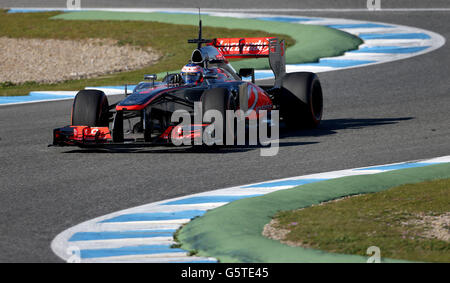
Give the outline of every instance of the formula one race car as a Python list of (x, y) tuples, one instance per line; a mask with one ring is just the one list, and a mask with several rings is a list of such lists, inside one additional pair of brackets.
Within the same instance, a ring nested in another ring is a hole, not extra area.
[[(73, 101), (71, 125), (53, 130), (53, 145), (64, 146), (98, 146), (124, 144), (170, 144), (177, 140), (192, 140), (200, 136), (212, 121), (198, 120), (195, 115), (199, 110), (203, 115), (209, 110), (216, 110), (225, 117), (228, 109), (244, 114), (231, 118), (247, 121), (246, 128), (252, 120), (271, 124), (271, 112), (278, 110), (280, 121), (288, 127), (294, 128), (307, 127), (317, 127), (321, 120), (323, 104), (321, 85), (318, 78), (314, 73), (307, 72), (285, 73), (285, 42), (274, 37), (254, 38), (218, 38), (207, 40), (201, 37), (201, 20), (198, 38), (187, 41), (198, 45), (193, 52), (189, 62), (180, 73), (167, 74), (161, 82), (156, 82), (156, 75), (145, 75), (145, 81), (138, 84), (130, 95), (118, 103), (110, 105), (105, 94), (98, 90), (80, 90)], [(273, 85), (257, 85), (253, 68), (240, 69), (237, 73), (226, 59), (233, 58), (259, 58), (268, 57), (270, 66), (275, 76)], [(223, 132), (211, 134), (222, 137), (222, 143), (216, 141), (217, 144), (224, 144), (225, 139), (235, 141), (236, 127), (229, 127), (230, 119), (226, 118), (221, 120)], [(179, 121), (174, 121), (173, 114), (182, 111), (189, 113), (192, 123), (181, 127)], [(251, 82), (243, 81), (244, 77), (251, 78)]]

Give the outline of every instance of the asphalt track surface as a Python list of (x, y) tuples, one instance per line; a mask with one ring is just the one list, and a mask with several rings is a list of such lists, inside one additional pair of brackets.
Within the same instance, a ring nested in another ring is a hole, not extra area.
[[(60, 262), (50, 249), (50, 242), (59, 232), (89, 219), (123, 209), (161, 200), (209, 190), (293, 176), (448, 155), (450, 151), (450, 46), (446, 44), (436, 51), (409, 59), (365, 67), (320, 74), (324, 95), (324, 121), (319, 129), (310, 131), (282, 132), (279, 154), (273, 157), (260, 157), (258, 148), (243, 148), (204, 152), (164, 147), (110, 152), (82, 150), (74, 148), (48, 148), (53, 128), (68, 124), (70, 119), (71, 101), (50, 102), (0, 107), (0, 262)], [(450, 40), (448, 21), (450, 12), (388, 12), (290, 13), (300, 15), (355, 19), (386, 22), (421, 28), (436, 32)]]

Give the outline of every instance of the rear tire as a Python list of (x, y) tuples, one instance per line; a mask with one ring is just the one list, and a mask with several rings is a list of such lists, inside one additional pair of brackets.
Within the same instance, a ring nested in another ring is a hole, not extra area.
[(287, 126), (294, 129), (303, 128), (316, 128), (321, 123), (323, 108), (323, 98), (321, 84), (316, 74), (309, 72), (298, 72), (294, 73), (288, 73), (283, 77), (282, 86), (280, 97), (280, 114)]
[(110, 126), (109, 125), (109, 105), (108, 100), (106, 96), (102, 91), (96, 90), (83, 90), (79, 91), (74, 100), (72, 112), (72, 126), (106, 127)]

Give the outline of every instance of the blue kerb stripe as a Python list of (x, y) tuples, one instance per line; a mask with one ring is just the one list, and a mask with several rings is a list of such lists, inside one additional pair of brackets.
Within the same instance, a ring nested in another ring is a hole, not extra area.
[(358, 50), (350, 51), (350, 53), (383, 53), (398, 54), (413, 53), (422, 51), (430, 47), (431, 46), (421, 46), (411, 47), (391, 46), (374, 46), (370, 47), (364, 47)]
[(363, 23), (359, 24), (345, 24), (327, 25), (327, 26), (331, 28), (338, 29), (343, 29), (362, 28), (392, 28), (392, 26), (380, 24), (370, 23)]
[(111, 257), (120, 256), (139, 255), (158, 254), (165, 253), (169, 253), (186, 252), (185, 250), (179, 249), (173, 249), (168, 245), (143, 245), (139, 246), (131, 246), (118, 248), (92, 249), (80, 250), (80, 257), (83, 259), (94, 258)]
[(305, 18), (299, 17), (292, 18), (290, 17), (258, 17), (253, 19), (267, 21), (287, 22), (294, 22), (309, 21), (313, 21), (318, 19)]
[(201, 196), (188, 198), (164, 203), (161, 205), (179, 205), (190, 204), (211, 203), (230, 202), (241, 199), (253, 197), (261, 196), (261, 194), (256, 194), (255, 195), (251, 195), (229, 196)]
[(322, 59), (317, 63), (296, 64), (293, 65), (296, 66), (300, 66), (298, 67), (305, 66), (312, 66), (331, 67), (338, 68), (355, 66), (360, 65), (362, 65), (376, 62), (377, 61), (369, 60), (359, 60), (339, 59)]
[(357, 169), (356, 170), (364, 171), (375, 170), (393, 170), (409, 168), (422, 167), (437, 164), (435, 163), (405, 163), (403, 164), (389, 165), (374, 167), (369, 168)]
[(363, 33), (358, 35), (361, 39), (365, 40), (376, 39), (430, 39), (430, 36), (424, 33)]
[(29, 9), (11, 9), (6, 12), (8, 13), (24, 13), (41, 12), (47, 12), (48, 10)]
[(297, 180), (287, 180), (274, 182), (270, 182), (242, 187), (245, 188), (264, 188), (268, 187), (287, 186), (297, 186), (315, 182), (324, 181), (328, 179), (299, 179)]
[(148, 230), (126, 231), (113, 231), (91, 232), (80, 232), (73, 234), (71, 238), (67, 241), (71, 242), (80, 241), (105, 240), (121, 239), (142, 238), (165, 237), (172, 237), (176, 230), (172, 229), (165, 230)]
[(274, 77), (274, 74), (271, 72), (261, 72), (255, 71), (255, 79), (266, 79)]
[(75, 96), (73, 95), (57, 95), (49, 93), (38, 93), (32, 92), (28, 95), (24, 96), (11, 96), (5, 97), (7, 96), (0, 97), (0, 104), (14, 103), (29, 102), (45, 100), (51, 100), (55, 99), (55, 100), (59, 99), (72, 98)]
[(177, 220), (178, 219), (190, 219), (202, 215), (206, 212), (202, 210), (187, 210), (185, 211), (170, 212), (150, 213), (142, 213), (126, 214), (122, 215), (109, 219), (101, 221), (100, 223), (128, 222), (151, 221)]

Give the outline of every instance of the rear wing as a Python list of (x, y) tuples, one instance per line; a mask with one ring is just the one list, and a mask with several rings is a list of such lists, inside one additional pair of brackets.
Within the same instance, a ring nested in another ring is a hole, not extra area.
[(268, 57), (270, 53), (270, 42), (278, 39), (273, 37), (267, 37), (263, 38), (217, 38), (213, 40), (210, 44), (217, 48), (226, 58), (252, 58)]
[[(205, 39), (202, 38), (202, 22), (199, 18), (199, 28), (198, 38), (188, 40), (188, 43), (197, 43), (197, 50), (194, 50), (192, 57), (192, 62), (203, 63), (206, 59), (202, 51), (202, 44), (206, 44), (210, 46), (214, 46), (218, 52), (212, 56), (208, 56), (209, 50), (204, 50), (207, 55), (208, 59), (222, 60), (226, 58), (255, 58), (268, 57), (270, 67), (274, 74), (275, 78), (274, 87), (281, 87), (281, 81), (286, 72), (285, 59), (285, 45), (284, 40), (279, 41), (276, 37), (239, 38), (217, 38), (213, 40)], [(199, 10), (199, 16), (200, 18), (200, 8)]]
[(259, 37), (255, 38), (217, 38), (206, 44), (216, 47), (225, 58), (261, 58), (268, 57), (270, 67), (274, 73), (275, 77), (275, 87), (281, 87), (281, 79), (285, 73), (285, 47), (284, 40), (279, 40), (275, 37)]

